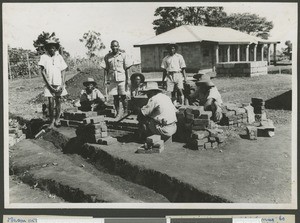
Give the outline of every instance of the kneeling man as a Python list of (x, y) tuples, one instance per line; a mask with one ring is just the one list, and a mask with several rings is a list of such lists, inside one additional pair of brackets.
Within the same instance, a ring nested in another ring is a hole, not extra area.
[(209, 75), (207, 74), (203, 74), (198, 80), (196, 83), (197, 88), (196, 90), (190, 97), (191, 100), (193, 105), (204, 106), (204, 110), (207, 111), (212, 111), (213, 115), (213, 121), (218, 122), (221, 120), (222, 116), (222, 110), (221, 106), (223, 102), (222, 101), (221, 96), (217, 88), (211, 80)]
[(86, 88), (81, 91), (80, 102), (80, 106), (81, 104), (80, 110), (85, 111), (95, 111), (100, 110), (105, 108), (105, 99), (102, 93), (97, 88), (96, 89), (97, 85), (93, 78), (87, 78), (89, 79), (82, 84), (86, 87)]
[(171, 100), (167, 95), (163, 94), (161, 89), (158, 88), (158, 84), (155, 82), (148, 82), (146, 88), (142, 92), (146, 93), (149, 100), (147, 104), (141, 108), (138, 114), (139, 128), (139, 132), (141, 139), (154, 134), (161, 135), (163, 140), (166, 140), (172, 136), (176, 132), (177, 128), (176, 124), (177, 120), (176, 115), (176, 109)]

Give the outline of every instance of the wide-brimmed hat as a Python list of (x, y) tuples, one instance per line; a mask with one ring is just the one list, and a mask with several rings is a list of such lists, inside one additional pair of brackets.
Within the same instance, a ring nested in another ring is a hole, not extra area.
[(145, 76), (141, 73), (133, 73), (130, 78), (131, 82), (133, 82), (136, 77), (139, 76), (141, 80), (141, 82), (144, 82), (145, 80)]
[(202, 74), (200, 78), (196, 81), (196, 85), (198, 86), (200, 85), (204, 85), (208, 87), (213, 87), (215, 86), (213, 82), (211, 80), (209, 75), (207, 74)]
[(163, 90), (158, 87), (158, 83), (156, 82), (147, 82), (146, 87), (142, 90), (141, 91), (142, 93), (146, 93), (150, 91), (155, 91), (162, 92)]
[(194, 74), (193, 77), (195, 80), (193, 81), (198, 81), (204, 74), (209, 76), (211, 79), (215, 77), (216, 75), (216, 73), (212, 71), (207, 71), (199, 70), (198, 73)]
[(172, 48), (170, 47), (175, 47), (176, 51), (178, 49), (178, 45), (175, 43), (170, 43), (165, 47), (168, 49)]
[(85, 87), (90, 84), (92, 83), (95, 87), (97, 84), (93, 78), (88, 78), (87, 81), (83, 82), (83, 84)]
[(53, 38), (50, 38), (45, 41), (45, 46), (54, 45), (58, 48), (60, 47), (60, 44), (58, 40)]

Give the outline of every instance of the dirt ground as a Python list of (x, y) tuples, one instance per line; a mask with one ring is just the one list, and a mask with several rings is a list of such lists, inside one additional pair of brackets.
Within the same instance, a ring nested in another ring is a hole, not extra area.
[[(291, 181), (290, 177), (291, 161), (291, 111), (285, 110), (267, 109), (267, 116), (274, 121), (274, 123), (278, 130), (274, 138), (262, 139), (255, 141), (251, 141), (239, 138), (238, 132), (230, 145), (228, 143), (222, 152), (216, 151), (210, 151), (204, 155), (201, 151), (190, 151), (179, 148), (172, 148), (173, 154), (167, 152), (162, 154), (158, 159), (164, 159), (169, 160), (172, 165), (162, 165), (165, 170), (168, 174), (172, 174), (174, 161), (181, 165), (176, 165), (179, 169), (177, 173), (183, 180), (192, 179), (196, 179), (194, 182), (207, 187), (207, 191), (213, 191), (218, 194), (222, 195), (227, 193), (236, 196), (234, 200), (238, 201), (238, 197), (243, 197), (245, 202), (260, 201), (261, 194), (251, 191), (256, 188), (263, 191), (267, 195), (269, 203), (285, 202), (289, 202), (291, 194), (289, 188)], [(220, 92), (224, 102), (250, 102), (252, 97), (260, 97), (266, 100), (273, 98), (285, 92), (289, 91), (292, 87), (291, 75), (281, 75), (268, 75), (250, 78), (217, 78), (213, 80)], [(9, 81), (9, 112), (14, 115), (21, 116), (28, 120), (42, 117), (41, 111), (42, 109), (41, 103), (42, 99), (39, 95), (43, 90), (43, 81), (41, 77), (37, 77), (30, 79), (18, 79)], [(74, 77), (76, 72), (66, 74), (69, 81), (69, 90), (71, 97), (64, 102), (63, 109), (71, 106), (70, 101), (76, 97), (82, 87), (82, 80), (85, 80), (92, 73), (83, 73)], [(142, 155), (132, 157), (132, 154), (125, 154), (126, 150), (122, 150), (122, 153), (114, 154), (130, 160), (134, 163), (145, 165), (145, 160)], [(202, 175), (198, 175), (188, 174), (188, 170), (196, 169), (198, 161), (205, 165), (206, 170), (214, 168), (214, 172), (201, 171)], [(147, 162), (148, 167), (155, 168), (159, 164), (151, 159), (147, 158), (150, 162)], [(24, 188), (24, 192), (29, 193), (28, 189), (36, 193), (35, 189), (28, 188)], [(181, 163), (178, 156), (181, 155), (185, 157), (185, 161)], [(17, 182), (11, 179), (11, 184), (15, 189)], [(187, 171), (180, 172), (180, 166), (187, 168)], [(228, 185), (228, 182), (232, 182), (237, 179), (237, 184)], [(243, 188), (249, 195), (244, 194), (239, 188)], [(18, 196), (21, 195), (16, 192), (18, 189), (13, 192)], [(194, 164), (189, 167), (191, 159)], [(107, 152), (114, 153), (114, 149)], [(93, 73), (94, 77), (99, 74)], [(220, 184), (224, 186), (216, 187)], [(43, 200), (43, 195), (39, 196)], [(235, 179), (238, 174), (239, 178)]]

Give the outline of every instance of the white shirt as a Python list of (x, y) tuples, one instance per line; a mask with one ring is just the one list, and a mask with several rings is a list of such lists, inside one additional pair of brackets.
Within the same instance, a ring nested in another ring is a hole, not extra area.
[(214, 98), (217, 103), (217, 104), (221, 105), (223, 102), (221, 98), (221, 96), (216, 86), (212, 87), (211, 87), (209, 91), (204, 94), (198, 89), (189, 97), (196, 99), (200, 104), (202, 107), (206, 102), (207, 100), (212, 98), (213, 100)]
[(40, 61), (39, 61), (38, 65), (43, 66), (46, 71), (46, 77), (50, 85), (60, 85), (62, 84), (62, 80), (61, 71), (65, 70), (67, 67), (67, 65), (64, 60), (62, 56), (56, 51), (54, 55), (51, 57), (50, 55), (46, 54), (41, 55)]
[(163, 58), (162, 62), (161, 67), (169, 72), (181, 72), (182, 68), (185, 68), (186, 66), (183, 56), (177, 53), (175, 53), (175, 54), (171, 56), (172, 55), (167, 55), (167, 56)]
[(147, 104), (141, 108), (141, 111), (144, 116), (148, 116), (159, 122), (163, 121), (162, 120), (162, 119), (166, 120), (167, 124), (171, 124), (172, 123), (177, 122), (176, 113), (176, 109), (171, 100), (167, 95), (160, 93), (157, 94), (150, 98)]
[(102, 93), (96, 88), (94, 88), (90, 94), (87, 94), (87, 93), (85, 89), (81, 91), (81, 93), (80, 102), (91, 101), (92, 101), (99, 98), (102, 100), (104, 100), (104, 97)]

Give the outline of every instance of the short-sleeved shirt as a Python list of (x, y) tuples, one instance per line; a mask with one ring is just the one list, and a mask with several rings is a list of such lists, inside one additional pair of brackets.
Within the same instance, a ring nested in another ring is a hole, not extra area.
[(89, 94), (88, 95), (85, 89), (81, 91), (80, 102), (92, 101), (96, 99), (99, 99), (104, 100), (104, 97), (102, 93), (96, 88)]
[(147, 104), (141, 108), (141, 111), (144, 116), (147, 116), (152, 118), (156, 121), (160, 123), (161, 123), (162, 119), (163, 119), (169, 124), (176, 122), (177, 122), (176, 113), (176, 109), (171, 100), (167, 95), (160, 93), (157, 94), (150, 98)]
[(62, 56), (56, 51), (54, 55), (52, 57), (48, 54), (42, 54), (39, 62), (38, 65), (43, 66), (46, 71), (46, 77), (50, 85), (60, 85), (62, 84), (62, 80), (61, 71), (65, 70), (67, 67), (67, 65), (64, 60)]
[(183, 56), (177, 53), (175, 53), (175, 54), (171, 56), (172, 55), (167, 55), (167, 56), (163, 58), (162, 62), (161, 67), (162, 68), (166, 70), (168, 71), (166, 72), (181, 72), (182, 68), (185, 68), (186, 66)]
[(135, 87), (131, 86), (131, 96), (134, 96), (132, 97), (137, 96), (142, 94), (141, 90), (142, 91), (145, 89), (146, 85), (142, 83), (142, 85), (141, 83), (138, 87), (134, 88)]
[(101, 65), (101, 67), (102, 67), (108, 71), (108, 80), (111, 81), (118, 82), (122, 82), (126, 80), (125, 71), (126, 69), (131, 66), (128, 57), (125, 53), (119, 51), (115, 56), (112, 52), (111, 52), (107, 54), (104, 58), (104, 60)]
[(200, 91), (197, 89), (191, 97), (192, 98), (199, 102), (200, 106), (204, 106), (207, 100), (213, 98), (211, 99), (215, 99), (215, 100), (218, 105), (221, 105), (223, 103), (221, 97), (221, 96), (216, 86), (213, 87), (212, 86), (208, 92), (204, 94)]

